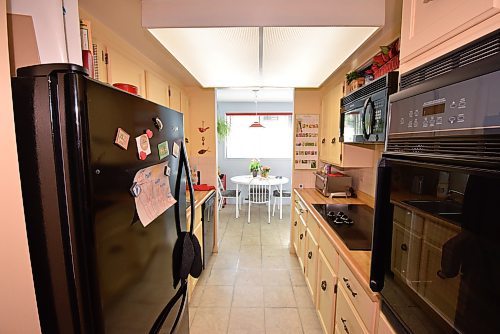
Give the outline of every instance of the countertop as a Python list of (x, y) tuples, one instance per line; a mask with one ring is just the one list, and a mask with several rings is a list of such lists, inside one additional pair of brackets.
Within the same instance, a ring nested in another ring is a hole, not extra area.
[(309, 211), (319, 223), (320, 227), (326, 234), (339, 253), (340, 256), (352, 272), (363, 287), (368, 296), (374, 301), (379, 301), (379, 294), (372, 291), (369, 286), (371, 255), (371, 251), (350, 251), (345, 244), (319, 213), (314, 208), (311, 204), (366, 204), (373, 207), (373, 198), (365, 194), (358, 194), (358, 198), (335, 198), (331, 199), (323, 196), (315, 189), (294, 189), (295, 193), (306, 205)]
[[(195, 209), (197, 208), (207, 200), (209, 196), (215, 192), (215, 190), (210, 190), (208, 191), (194, 191), (195, 199)], [(189, 206), (186, 210), (187, 216), (190, 216), (191, 212), (191, 210)], [(189, 201), (189, 192), (186, 192), (186, 200)]]

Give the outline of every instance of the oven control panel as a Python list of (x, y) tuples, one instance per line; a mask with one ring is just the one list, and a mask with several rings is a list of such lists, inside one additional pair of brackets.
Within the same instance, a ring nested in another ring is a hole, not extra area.
[(390, 122), (389, 135), (393, 134), (416, 133), (435, 132), (455, 130), (471, 130), (489, 128), (500, 128), (500, 94), (498, 90), (498, 83), (500, 79), (500, 72), (493, 72), (488, 74), (401, 100), (391, 103), (390, 110)]

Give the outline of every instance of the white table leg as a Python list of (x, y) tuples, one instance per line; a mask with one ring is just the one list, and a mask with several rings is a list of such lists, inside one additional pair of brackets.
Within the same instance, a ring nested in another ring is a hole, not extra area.
[(235, 217), (238, 218), (239, 216), (239, 187), (237, 182), (236, 185), (236, 212)]
[(282, 205), (283, 195), (282, 197), (283, 193), (283, 184), (280, 184), (280, 209), (279, 207), (280, 213), (280, 221), (282, 218)]

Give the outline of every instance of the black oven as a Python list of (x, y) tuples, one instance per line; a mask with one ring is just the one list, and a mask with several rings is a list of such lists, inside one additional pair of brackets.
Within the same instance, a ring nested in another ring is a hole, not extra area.
[(386, 75), (375, 80), (341, 99), (341, 118), (340, 141), (347, 143), (357, 143), (361, 144), (378, 143), (383, 143), (385, 139), (387, 116), (388, 96), (397, 91), (398, 77), (398, 72), (391, 72)]
[(370, 284), (373, 291), (381, 291), (382, 310), (400, 333), (500, 333), (500, 83), (500, 53), (470, 66), (464, 67), (393, 95), (390, 100), (390, 121), (385, 152), (378, 167)]

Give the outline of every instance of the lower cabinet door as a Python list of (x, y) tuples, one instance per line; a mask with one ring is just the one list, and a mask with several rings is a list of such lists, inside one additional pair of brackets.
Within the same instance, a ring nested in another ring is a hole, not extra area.
[(333, 331), (335, 310), (336, 298), (336, 292), (337, 276), (330, 266), (325, 256), (321, 250), (319, 250), (318, 265), (317, 294), (317, 307), (319, 319), (324, 332), (325, 333), (332, 333)]
[(305, 260), (306, 264), (305, 269), (305, 278), (306, 284), (313, 299), (313, 303), (316, 304), (316, 288), (317, 280), (318, 258), (318, 252), (319, 250), (317, 241), (314, 239), (313, 234), (309, 228), (307, 228), (306, 250), (305, 255)]
[(337, 304), (335, 322), (341, 333), (348, 334), (368, 334), (368, 331), (365, 327), (363, 323), (350, 301), (345, 292), (343, 286), (338, 287), (337, 300)]
[(298, 250), (299, 244), (299, 228), (300, 230), (299, 224), (300, 224), (299, 220), (299, 216), (294, 207), (292, 210), (292, 217), (291, 238), (291, 246), (294, 252), (298, 255), (299, 249)]
[(299, 227), (298, 244), (298, 250), (297, 254), (300, 265), (303, 272), (304, 272), (305, 268), (305, 259), (304, 257), (306, 241), (306, 234), (307, 230), (306, 225), (302, 218), (299, 215), (298, 223)]

